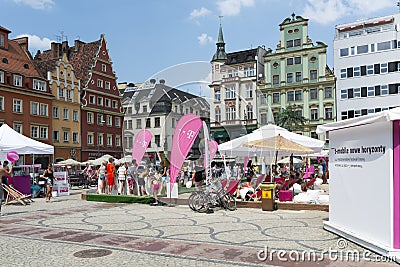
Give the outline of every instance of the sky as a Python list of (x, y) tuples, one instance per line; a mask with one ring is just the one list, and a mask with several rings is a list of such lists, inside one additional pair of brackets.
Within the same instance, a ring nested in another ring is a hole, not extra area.
[[(164, 78), (168, 85), (175, 86), (183, 84), (187, 86), (192, 81), (207, 81), (210, 77), (210, 61), (215, 51), (220, 19), (222, 23), (227, 52), (244, 50), (264, 45), (274, 50), (279, 40), (279, 24), (293, 13), (309, 19), (309, 36), (314, 42), (321, 41), (328, 45), (328, 65), (333, 69), (333, 42), (335, 25), (356, 20), (391, 14), (399, 11), (395, 0), (224, 0), (110, 0), (0, 0), (0, 25), (12, 31), (10, 38), (30, 36), (29, 49), (33, 55), (39, 50), (48, 50), (52, 41), (68, 40), (72, 46), (75, 39), (87, 42), (98, 40), (101, 34), (105, 34), (114, 69), (118, 78), (118, 82), (139, 83), (146, 81), (151, 77)], [(194, 94), (204, 94), (204, 89), (191, 89)]]

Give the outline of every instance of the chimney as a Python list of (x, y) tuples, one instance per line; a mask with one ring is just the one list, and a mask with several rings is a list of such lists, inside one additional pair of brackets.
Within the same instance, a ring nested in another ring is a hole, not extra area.
[(85, 44), (83, 42), (79, 40), (75, 40), (74, 43), (74, 48), (75, 52), (79, 52), (81, 45), (81, 44)]
[(27, 52), (29, 51), (28, 48), (28, 37), (19, 37), (21, 38), (17, 38), (13, 40), (16, 41), (23, 50)]
[(67, 53), (69, 47), (68, 45), (68, 41), (63, 41), (61, 47), (62, 54)]
[(60, 43), (52, 42), (51, 45), (51, 50), (53, 58), (60, 58), (61, 56), (61, 45)]

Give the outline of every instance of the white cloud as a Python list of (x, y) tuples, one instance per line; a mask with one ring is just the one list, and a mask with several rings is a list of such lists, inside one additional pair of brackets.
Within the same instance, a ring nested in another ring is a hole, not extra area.
[(389, 0), (380, 0), (378, 5), (375, 0), (307, 0), (306, 6), (304, 8), (302, 14), (305, 18), (309, 18), (318, 23), (324, 24), (328, 24), (336, 21), (346, 16), (353, 15), (351, 16), (369, 15), (382, 9), (388, 8), (393, 6), (393, 1)]
[(195, 19), (197, 18), (206, 16), (212, 13), (210, 10), (204, 7), (199, 8), (201, 9), (194, 9), (190, 14), (190, 19)]
[(218, 8), (221, 16), (232, 16), (237, 15), (241, 12), (241, 8), (244, 7), (250, 7), (255, 5), (255, 0), (218, 0), (217, 5)]
[(13, 0), (16, 4), (20, 4), (27, 5), (34, 9), (44, 10), (45, 9), (51, 9), (55, 4), (53, 0)]
[(213, 37), (212, 37), (205, 33), (202, 33), (201, 35), (196, 38), (199, 40), (199, 44), (204, 45), (209, 43), (213, 43), (214, 41)]
[(28, 37), (28, 47), (30, 51), (45, 50), (47, 50), (51, 48), (51, 42), (55, 42), (47, 38), (40, 38), (39, 36), (27, 34), (20, 34), (22, 35), (18, 35), (17, 38), (24, 37)]

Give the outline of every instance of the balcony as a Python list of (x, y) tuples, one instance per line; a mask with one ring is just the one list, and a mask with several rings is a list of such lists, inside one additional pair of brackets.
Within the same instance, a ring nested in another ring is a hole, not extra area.
[(231, 82), (236, 82), (240, 81), (240, 79), (237, 75), (236, 77), (227, 77), (222, 79), (223, 84), (224, 83)]

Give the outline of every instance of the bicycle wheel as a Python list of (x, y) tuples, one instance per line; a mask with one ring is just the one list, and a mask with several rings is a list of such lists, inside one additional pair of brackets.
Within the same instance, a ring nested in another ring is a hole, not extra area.
[(193, 193), (189, 196), (188, 201), (189, 208), (194, 211), (196, 211), (195, 205), (199, 194), (199, 192), (191, 192)]
[(236, 209), (236, 200), (231, 194), (227, 193), (223, 196), (223, 200), (224, 208), (225, 208), (231, 211), (237, 210)]

